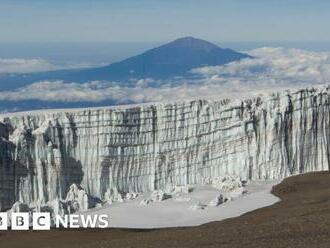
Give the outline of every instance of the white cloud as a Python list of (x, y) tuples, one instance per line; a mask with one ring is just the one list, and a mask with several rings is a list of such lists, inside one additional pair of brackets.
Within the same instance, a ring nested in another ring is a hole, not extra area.
[(42, 59), (29, 59), (15, 58), (13, 59), (0, 59), (0, 73), (26, 73), (40, 71), (45, 71), (54, 70), (56, 67), (47, 61)]
[[(285, 88), (303, 87), (318, 84), (327, 84), (330, 80), (330, 53), (320, 53), (294, 49), (274, 48), (261, 48), (248, 52), (256, 58), (254, 59), (247, 59), (223, 66), (205, 67), (192, 70), (192, 78), (177, 78), (167, 81), (163, 81), (148, 79), (135, 80), (135, 87), (124, 87), (120, 84), (115, 82), (107, 82), (99, 81), (87, 82), (83, 84), (73, 83), (63, 83), (62, 81), (42, 82), (38, 82), (23, 88), (13, 91), (0, 92), (0, 100), (26, 100), (37, 99), (45, 101), (63, 101), (70, 102), (89, 101), (94, 102), (106, 100), (112, 100), (118, 103), (133, 102), (141, 102), (176, 101), (185, 99), (206, 98), (218, 98), (250, 96), (252, 94), (257, 94), (261, 92), (278, 90)], [(155, 87), (151, 85), (159, 85), (159, 87)]]
[(194, 69), (192, 72), (204, 77), (210, 77), (215, 75), (224, 77), (228, 79), (233, 78), (238, 78), (243, 81), (250, 80), (263, 81), (267, 79), (274, 80), (278, 82), (285, 81), (290, 84), (295, 83), (325, 83), (329, 82), (330, 76), (330, 53), (320, 52), (313, 52), (295, 49), (275, 48), (266, 48), (255, 49), (248, 53), (256, 58), (254, 59), (246, 59), (239, 62), (234, 62), (224, 66), (207, 67)]
[(87, 64), (83, 63), (71, 64), (58, 64), (52, 63), (46, 60), (38, 58), (33, 59), (15, 58), (6, 59), (4, 58), (0, 58), (0, 74), (3, 73), (28, 73), (37, 72), (50, 71), (62, 69), (66, 69), (81, 68), (94, 66), (96, 65)]

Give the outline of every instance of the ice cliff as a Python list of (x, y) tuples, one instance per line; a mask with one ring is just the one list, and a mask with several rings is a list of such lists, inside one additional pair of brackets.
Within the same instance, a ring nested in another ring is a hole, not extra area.
[(218, 176), (228, 175), (236, 175), (244, 179), (280, 179), (292, 174), (329, 169), (330, 129), (329, 93), (327, 89), (308, 89), (291, 92), (276, 93), (271, 95), (257, 97), (239, 102), (230, 100), (208, 101), (203, 100), (169, 104), (144, 105), (127, 108), (110, 108), (22, 113), (1, 116), (0, 129), (0, 209), (10, 208), (16, 200), (28, 204), (36, 202), (46, 203), (58, 199), (66, 199), (71, 185), (79, 185), (90, 195), (102, 200), (112, 192), (128, 193), (161, 190), (170, 187), (208, 183)]

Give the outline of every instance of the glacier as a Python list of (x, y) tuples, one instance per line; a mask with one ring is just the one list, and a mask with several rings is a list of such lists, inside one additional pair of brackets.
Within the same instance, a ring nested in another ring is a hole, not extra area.
[(45, 203), (66, 199), (71, 186), (83, 189), (83, 204), (88, 205), (89, 196), (102, 200), (114, 194), (120, 194), (149, 192), (184, 186), (211, 183), (215, 178), (227, 175), (235, 175), (244, 180), (277, 180), (295, 174), (329, 169), (330, 123), (329, 93), (327, 87), (278, 92), (267, 95), (261, 95), (242, 100), (197, 100), (172, 103), (160, 103), (139, 105), (128, 107), (110, 107), (88, 109), (36, 111), (21, 113), (1, 114), (0, 122), (0, 210), (9, 209), (16, 201), (26, 204)]

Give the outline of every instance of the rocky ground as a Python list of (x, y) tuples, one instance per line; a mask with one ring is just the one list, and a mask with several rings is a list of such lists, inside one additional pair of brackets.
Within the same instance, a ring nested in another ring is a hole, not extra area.
[(254, 211), (237, 218), (229, 219), (224, 221), (211, 223), (197, 227), (183, 228), (175, 228), (152, 230), (113, 229), (101, 230), (56, 230), (40, 232), (32, 231), (13, 232), (8, 231), (0, 232), (0, 247), (12, 248), (19, 247), (43, 248), (60, 247), (66, 248), (85, 247), (99, 248), (104, 247), (186, 247), (264, 247), (298, 247), (313, 248), (330, 247), (330, 172), (320, 172), (296, 176), (285, 179), (282, 183), (273, 188), (273, 193), (283, 200), (272, 206)]

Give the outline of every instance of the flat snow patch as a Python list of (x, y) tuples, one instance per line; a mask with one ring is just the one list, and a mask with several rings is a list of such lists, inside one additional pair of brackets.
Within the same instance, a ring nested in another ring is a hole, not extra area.
[(236, 217), (259, 208), (269, 206), (279, 201), (280, 199), (270, 193), (272, 188), (277, 182), (250, 182), (244, 189), (246, 193), (218, 206), (210, 206), (209, 203), (219, 195), (219, 191), (211, 186), (203, 186), (195, 187), (193, 192), (179, 195), (173, 195), (173, 197), (160, 202), (155, 202), (145, 205), (139, 203), (144, 199), (142, 195), (135, 199), (123, 202), (116, 202), (108, 206), (89, 210), (82, 214), (108, 214), (110, 218), (109, 227), (132, 228), (158, 228), (188, 226), (196, 226), (214, 221), (220, 221), (229, 218)]

